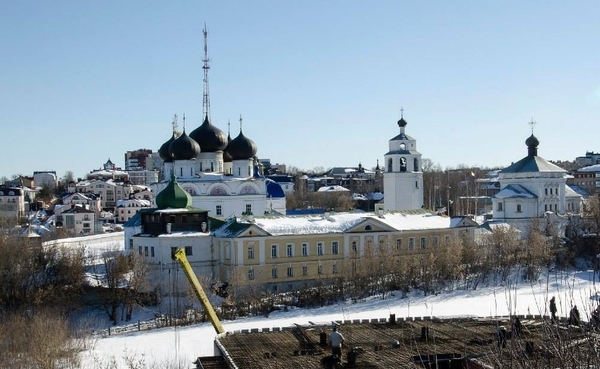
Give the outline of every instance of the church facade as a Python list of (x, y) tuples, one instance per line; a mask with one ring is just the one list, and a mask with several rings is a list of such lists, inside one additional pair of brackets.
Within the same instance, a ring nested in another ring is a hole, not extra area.
[(537, 221), (542, 230), (554, 229), (559, 235), (563, 235), (569, 215), (580, 214), (583, 198), (566, 184), (567, 171), (544, 159), (538, 155), (539, 140), (532, 134), (525, 142), (528, 150), (527, 156), (507, 167), (499, 172), (500, 191), (492, 197), (493, 215), (493, 220), (510, 224), (522, 231), (526, 232), (533, 221)]
[(383, 179), (384, 193), (384, 210), (389, 211), (410, 210), (422, 208), (424, 199), (423, 186), (422, 160), (421, 155), (417, 150), (416, 140), (405, 133), (407, 123), (403, 116), (398, 122), (400, 133), (389, 141), (389, 150), (384, 157)]

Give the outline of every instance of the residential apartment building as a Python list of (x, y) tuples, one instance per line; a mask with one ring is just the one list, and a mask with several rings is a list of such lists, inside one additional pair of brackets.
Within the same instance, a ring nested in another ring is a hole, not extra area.
[(10, 187), (2, 186), (0, 189), (0, 217), (19, 218), (25, 216), (26, 209), (25, 204), (25, 193), (22, 188), (14, 187)]
[(106, 210), (109, 209), (114, 209), (117, 205), (117, 201), (121, 199), (127, 199), (136, 188), (129, 183), (116, 181), (111, 179), (105, 180), (95, 179), (93, 180), (85, 180), (76, 184), (75, 191), (83, 193), (91, 193), (97, 196), (101, 202), (101, 208)]
[(117, 201), (116, 214), (116, 220), (120, 223), (124, 223), (130, 220), (136, 214), (143, 209), (148, 209), (152, 208), (153, 204), (150, 200), (139, 199), (135, 198), (128, 199), (122, 199)]
[(72, 204), (69, 206), (64, 206), (55, 210), (56, 220), (56, 226), (64, 229), (69, 236), (89, 235), (90, 234), (101, 233), (101, 225), (96, 223), (96, 215), (94, 211), (87, 209), (84, 206)]
[(590, 194), (595, 194), (600, 193), (600, 164), (596, 164), (581, 168), (577, 170), (572, 173), (573, 178), (571, 178), (569, 182), (570, 182), (574, 185), (579, 186), (585, 189)]

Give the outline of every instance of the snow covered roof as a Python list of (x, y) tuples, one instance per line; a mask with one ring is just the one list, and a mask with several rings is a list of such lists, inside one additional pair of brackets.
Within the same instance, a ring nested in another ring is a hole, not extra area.
[(503, 199), (506, 198), (537, 198), (537, 196), (522, 186), (517, 184), (510, 184), (505, 187), (492, 197), (495, 198)]
[(577, 197), (579, 198), (583, 196), (568, 185), (566, 185), (565, 188), (565, 197)]
[(349, 190), (342, 186), (336, 185), (332, 185), (334, 186), (324, 186), (319, 188), (318, 191), (319, 192), (345, 192), (349, 191)]
[(543, 172), (566, 173), (567, 171), (561, 168), (556, 165), (549, 162), (541, 157), (537, 156), (527, 156), (522, 159), (506, 168), (500, 171), (501, 174), (514, 173), (526, 173)]
[(343, 233), (364, 222), (372, 221), (397, 231), (403, 231), (429, 229), (448, 229), (458, 226), (465, 218), (451, 218), (431, 213), (427, 211), (416, 210), (411, 212), (391, 212), (378, 216), (373, 213), (357, 213), (351, 212), (328, 214), (321, 216), (292, 216), (256, 217), (252, 222), (238, 221), (238, 219), (232, 219), (214, 233), (216, 237), (234, 237), (250, 227), (254, 226), (273, 236), (301, 234), (320, 234)]
[(596, 164), (594, 165), (593, 165), (581, 168), (576, 171), (578, 172), (600, 172), (600, 164)]

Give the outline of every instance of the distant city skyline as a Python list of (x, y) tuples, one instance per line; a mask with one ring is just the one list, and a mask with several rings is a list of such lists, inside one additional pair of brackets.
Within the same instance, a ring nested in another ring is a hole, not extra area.
[(401, 107), (408, 122), (406, 132), (417, 140), (417, 151), (443, 168), (462, 165), (488, 167), (507, 166), (526, 155), (525, 139), (531, 134), (530, 120), (537, 122), (534, 132), (540, 141), (539, 155), (549, 160), (572, 160), (588, 151), (600, 151), (597, 135), (600, 118), (600, 48), (596, 45), (600, 29), (600, 2), (491, 2), (305, 1), (300, 3), (264, 1), (198, 2), (110, 1), (3, 2), (0, 13), (0, 62), (2, 135), (0, 176), (32, 175), (34, 171), (54, 170), (60, 178), (68, 171), (81, 178), (110, 159), (123, 169), (125, 152), (145, 148), (155, 151), (170, 138), (172, 115), (185, 116), (187, 133), (202, 124), (203, 24), (209, 29), (211, 116), (213, 124), (225, 131), (230, 120), (232, 138), (239, 134), (239, 115), (244, 116), (243, 133), (257, 143), (258, 157), (306, 170), (316, 167), (355, 166), (374, 167), (388, 150), (388, 140), (397, 135)]

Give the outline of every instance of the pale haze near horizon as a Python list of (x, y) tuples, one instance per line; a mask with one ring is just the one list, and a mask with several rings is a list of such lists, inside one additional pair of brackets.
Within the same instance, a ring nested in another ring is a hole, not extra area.
[(572, 160), (588, 151), (600, 151), (597, 124), (600, 120), (600, 3), (592, 1), (566, 2), (469, 2), (331, 1), (277, 2), (273, 1), (132, 2), (21, 1), (0, 4), (0, 62), (2, 135), (0, 176), (29, 175), (38, 170), (55, 170), (60, 177), (70, 170), (79, 178), (109, 160), (124, 168), (124, 152), (142, 148), (156, 150), (170, 138), (172, 115), (186, 116), (186, 132), (190, 132), (202, 122), (203, 28), (205, 22), (209, 31), (211, 117), (213, 124), (225, 131), (230, 120), (232, 138), (239, 134), (239, 115), (243, 115), (243, 133), (258, 144), (258, 157), (304, 169), (339, 166), (374, 167), (388, 150), (388, 140), (397, 135), (401, 106), (408, 124), (406, 132), (417, 140), (417, 150), (443, 168), (463, 165), (487, 167), (506, 166), (526, 155), (525, 139), (532, 133), (528, 121), (537, 121), (534, 132), (540, 141), (539, 155), (550, 160)]

